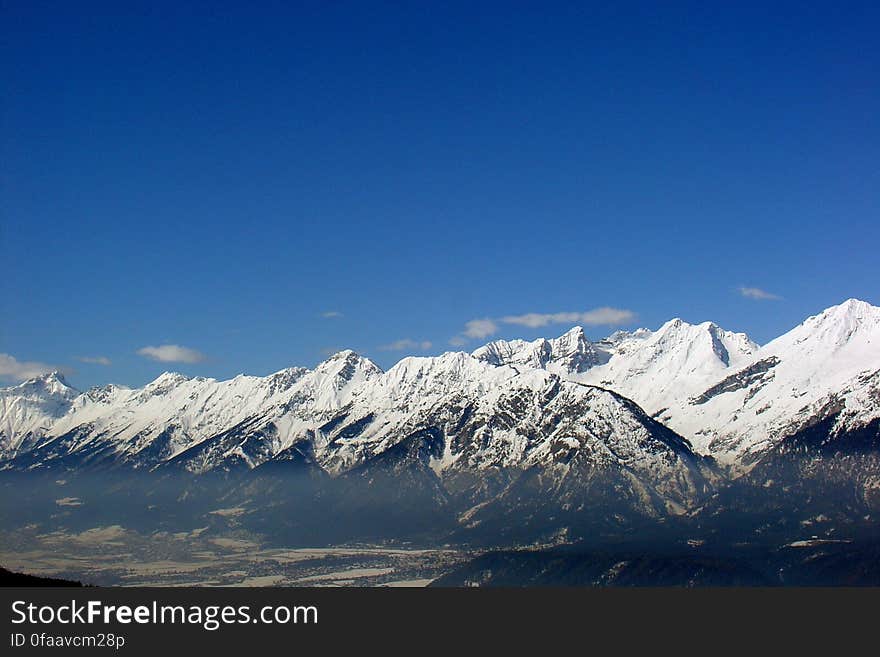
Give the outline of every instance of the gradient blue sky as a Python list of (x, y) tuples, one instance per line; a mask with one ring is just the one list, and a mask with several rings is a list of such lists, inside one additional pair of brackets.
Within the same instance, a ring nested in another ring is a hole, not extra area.
[[(388, 366), (407, 353), (442, 353), (470, 320), (533, 313), (580, 312), (607, 306), (636, 313), (623, 327), (656, 326), (675, 315), (694, 322), (710, 319), (764, 342), (825, 307), (854, 296), (880, 304), (880, 125), (879, 3), (570, 3), (256, 3), (56, 3), (2, 1), (0, 61), (5, 90), (2, 106), (2, 322), (0, 344), (8, 369), (31, 363), (68, 367), (79, 388), (110, 381), (139, 386), (167, 369), (222, 378), (317, 363), (325, 351), (349, 346)], [(199, 363), (158, 363), (136, 351), (171, 343), (206, 355)], [(563, 321), (540, 328), (498, 323), (497, 337), (556, 335), (570, 327)], [(747, 298), (741, 286), (761, 288), (780, 299)], [(379, 348), (406, 339), (419, 344), (394, 351)], [(600, 338), (616, 327), (591, 326), (588, 335)], [(108, 359), (109, 365), (81, 362), (82, 357)]]

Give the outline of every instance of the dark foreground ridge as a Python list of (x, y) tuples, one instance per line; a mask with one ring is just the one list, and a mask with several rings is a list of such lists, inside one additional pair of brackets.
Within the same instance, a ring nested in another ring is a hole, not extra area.
[(83, 583), (76, 581), (42, 577), (19, 573), (12, 572), (4, 568), (0, 567), (0, 586), (5, 587), (82, 587)]

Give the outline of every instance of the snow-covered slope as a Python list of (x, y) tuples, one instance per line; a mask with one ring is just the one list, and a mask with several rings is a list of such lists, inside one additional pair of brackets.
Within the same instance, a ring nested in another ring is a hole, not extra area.
[(610, 356), (606, 364), (592, 369), (578, 377), (582, 381), (602, 385), (634, 399), (652, 414), (705, 385), (723, 373), (744, 363), (759, 349), (745, 334), (727, 331), (710, 322), (693, 325), (676, 318), (666, 323), (655, 332), (641, 330), (629, 335), (618, 334), (598, 344), (600, 349), (606, 348)]
[[(303, 368), (289, 368), (266, 377), (238, 376), (226, 382), (166, 372), (140, 390), (113, 386), (93, 389), (79, 396), (69, 392), (64, 407), (57, 406), (52, 422), (43, 421), (40, 438), (32, 437), (30, 453), (22, 455), (25, 450), (18, 449), (19, 459), (34, 464), (81, 454), (91, 460), (123, 462), (142, 467), (152, 467), (249, 418), (269, 412), (281, 414), (301, 408), (304, 415), (327, 413), (349, 402), (352, 393), (382, 372), (375, 364), (351, 351), (342, 351), (310, 371)], [(45, 385), (44, 379), (35, 379), (18, 387), (39, 388)]]
[(68, 385), (61, 374), (56, 371), (41, 377), (35, 378), (9, 388), (0, 388), (0, 458), (27, 450), (44, 435), (50, 431), (53, 425), (71, 409), (73, 402), (80, 393)]
[[(437, 357), (405, 358), (386, 373), (353, 352), (341, 352), (313, 370), (289, 369), (265, 378), (240, 376), (225, 382), (166, 373), (140, 390), (108, 387), (71, 398), (66, 412), (43, 428), (43, 436), (4, 464), (6, 468), (80, 470), (131, 467), (144, 470), (182, 470), (190, 473), (263, 471), (269, 465), (319, 470), (336, 478), (355, 477), (354, 500), (381, 480), (384, 488), (408, 490), (415, 500), (424, 490), (437, 490), (436, 499), (455, 499), (467, 525), (482, 522), (488, 502), (497, 498), (502, 505), (546, 502), (574, 509), (589, 507), (600, 489), (608, 500), (593, 509), (599, 514), (648, 517), (684, 511), (705, 495), (715, 474), (712, 465), (695, 455), (686, 441), (645, 414), (635, 403), (608, 390), (563, 379), (547, 369), (495, 364), (455, 351)], [(582, 335), (575, 332), (552, 344), (576, 370)], [(518, 485), (529, 491), (510, 492)]]
[(880, 415), (880, 309), (860, 300), (850, 299), (815, 316), (760, 349), (711, 385), (675, 404), (659, 415), (661, 420), (690, 438), (699, 452), (710, 453), (723, 462), (750, 464), (765, 450), (808, 425), (833, 414), (837, 416), (834, 433), (862, 426)]
[(411, 447), (435, 476), (448, 483), (460, 495), (469, 487), (481, 487), (491, 472), (507, 470), (552, 469), (562, 478), (571, 469), (566, 464), (574, 453), (598, 470), (623, 467), (637, 483), (647, 509), (653, 506), (682, 508), (703, 489), (708, 470), (692, 453), (686, 442), (654, 421), (630, 401), (603, 389), (565, 380), (546, 370), (491, 365), (464, 353), (451, 352), (438, 357), (407, 358), (353, 392), (348, 403), (317, 414), (307, 406), (276, 406), (169, 459), (168, 464), (195, 472), (258, 466), (304, 453), (327, 473), (337, 476), (388, 458)]
[(747, 361), (759, 347), (744, 334), (727, 331), (710, 322), (692, 325), (680, 319), (672, 319), (655, 332), (643, 328), (633, 332), (619, 331), (603, 340), (591, 344), (580, 327), (575, 327), (558, 339), (529, 342), (518, 340), (493, 342), (473, 352), (474, 357), (496, 365), (504, 364), (546, 369), (569, 379), (609, 388), (635, 400), (651, 414), (669, 406), (715, 380), (718, 375)]
[[(612, 440), (623, 441), (641, 409), (618, 404), (619, 395), (633, 400), (653, 417), (691, 441), (695, 450), (725, 463), (747, 468), (760, 454), (805, 425), (833, 414), (839, 430), (861, 426), (880, 414), (880, 308), (851, 299), (825, 311), (761, 348), (743, 334), (727, 331), (710, 322), (694, 325), (675, 318), (654, 331), (618, 332), (599, 342), (590, 342), (578, 326), (556, 339), (494, 341), (470, 354), (451, 352), (435, 357), (405, 358), (384, 374), (374, 363), (350, 351), (340, 352), (312, 370), (289, 368), (266, 377), (239, 376), (226, 382), (167, 373), (141, 389), (107, 386), (79, 394), (55, 374), (0, 391), (0, 456), (9, 468), (121, 464), (148, 469), (171, 466), (195, 472), (254, 468), (273, 460), (304, 454), (325, 471), (336, 476), (381, 455), (411, 435), (429, 428), (441, 436), (442, 452), (431, 457), (432, 470), (443, 477), (466, 464), (469, 470), (553, 464), (556, 440), (564, 438), (598, 463)], [(523, 401), (514, 414), (508, 406), (512, 396)], [(616, 418), (616, 425), (592, 429)]]
[[(831, 413), (839, 414), (835, 432), (862, 426), (880, 414), (880, 397), (877, 392), (880, 375), (880, 309), (863, 301), (851, 299), (806, 320), (803, 324), (761, 348), (744, 334), (727, 331), (708, 321), (696, 326), (674, 318), (655, 331), (640, 329), (632, 333), (620, 331), (599, 342), (590, 344), (579, 329), (573, 329), (557, 341), (496, 341), (474, 352), (474, 356), (490, 363), (537, 367), (556, 372), (567, 379), (607, 387), (636, 401), (649, 413), (691, 441), (696, 452), (713, 456), (721, 462), (746, 468), (766, 450), (804, 426)], [(573, 365), (567, 354), (589, 354), (590, 367), (583, 367), (584, 358)], [(561, 341), (567, 346), (563, 351), (555, 346)]]
[(508, 365), (527, 368), (539, 368), (566, 375), (584, 372), (595, 366), (607, 361), (607, 354), (587, 340), (581, 327), (575, 327), (558, 338), (549, 340), (542, 338), (532, 342), (520, 340), (506, 341), (500, 340), (489, 343), (473, 352), (474, 357), (494, 365)]
[[(493, 368), (465, 354), (448, 354), (438, 359), (408, 359), (382, 377), (364, 398), (358, 400), (327, 429), (317, 458), (329, 470), (346, 469), (379, 456), (410, 437), (430, 432), (432, 436), (429, 466), (440, 479), (461, 481), (472, 473), (536, 467), (545, 472), (551, 469), (561, 478), (575, 469), (571, 460), (577, 455), (599, 470), (609, 467), (623, 467), (645, 486), (662, 490), (665, 498), (682, 505), (695, 494), (704, 475), (685, 440), (651, 420), (637, 405), (609, 391), (565, 380), (545, 370), (518, 371), (509, 365)], [(450, 370), (462, 377), (450, 388)]]

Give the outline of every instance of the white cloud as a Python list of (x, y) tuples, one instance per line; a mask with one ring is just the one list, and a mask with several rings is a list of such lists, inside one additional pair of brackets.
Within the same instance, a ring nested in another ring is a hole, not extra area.
[(151, 346), (146, 346), (138, 350), (136, 353), (150, 359), (161, 362), (197, 363), (206, 360), (206, 356), (199, 351), (178, 345), (168, 344), (167, 345)]
[(419, 350), (426, 351), (432, 347), (432, 342), (428, 341), (416, 341), (408, 338), (404, 338), (385, 345), (379, 346), (378, 349), (384, 351), (394, 351)]
[(17, 382), (43, 375), (59, 369), (59, 368), (43, 363), (32, 361), (19, 361), (14, 357), (8, 354), (0, 353), (0, 379), (8, 380)]
[(498, 331), (498, 327), (496, 322), (487, 318), (468, 321), (465, 325), (464, 335), (470, 338), (483, 338), (492, 335)]
[(451, 337), (449, 343), (454, 346), (463, 346), (471, 339), (476, 339), (488, 337), (496, 333), (499, 328), (495, 320), (486, 318), (467, 321), (464, 330), (461, 334)]
[(454, 346), (463, 346), (470, 339), (486, 338), (498, 332), (500, 324), (506, 324), (524, 326), (530, 328), (538, 328), (553, 324), (581, 324), (591, 326), (617, 326), (632, 322), (636, 317), (636, 313), (630, 310), (608, 307), (601, 307), (586, 311), (578, 312), (542, 313), (528, 313), (520, 315), (510, 315), (495, 319), (488, 318), (472, 320), (466, 323), (464, 332), (450, 339), (449, 343)]
[(636, 314), (629, 310), (606, 307), (602, 307), (582, 312), (563, 312), (546, 314), (542, 313), (529, 313), (521, 315), (503, 317), (500, 321), (504, 323), (525, 326), (531, 328), (537, 328), (553, 324), (582, 324), (592, 326), (614, 326), (628, 323), (635, 319)]
[(92, 364), (96, 364), (104, 366), (108, 366), (112, 364), (112, 362), (109, 358), (102, 356), (98, 356), (94, 357), (81, 357), (77, 358), (80, 362)]
[(742, 286), (737, 289), (741, 296), (752, 299), (759, 300), (777, 300), (782, 298), (777, 295), (756, 287), (750, 287)]
[(344, 314), (338, 311), (328, 311), (321, 313), (321, 317), (329, 319), (340, 318), (344, 317)]

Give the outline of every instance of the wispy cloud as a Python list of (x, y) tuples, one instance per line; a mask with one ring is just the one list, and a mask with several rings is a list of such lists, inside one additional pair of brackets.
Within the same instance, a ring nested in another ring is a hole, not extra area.
[(469, 338), (483, 338), (492, 335), (498, 331), (498, 324), (493, 320), (485, 318), (483, 319), (477, 319), (469, 321), (465, 325), (463, 335)]
[(407, 338), (404, 338), (385, 345), (378, 346), (378, 349), (382, 351), (395, 351), (418, 350), (426, 351), (432, 347), (432, 342), (428, 341), (418, 341)]
[(529, 313), (521, 315), (503, 317), (500, 321), (506, 324), (522, 325), (531, 328), (537, 328), (553, 324), (580, 324), (592, 326), (614, 326), (628, 323), (635, 319), (636, 314), (629, 310), (607, 307), (602, 307), (582, 312), (564, 312), (544, 314), (540, 313)]
[(744, 297), (757, 300), (778, 300), (782, 298), (777, 295), (756, 287), (750, 287), (742, 286), (738, 288), (739, 294)]
[(539, 313), (532, 312), (520, 315), (510, 315), (495, 319), (486, 318), (473, 320), (466, 323), (463, 331), (449, 340), (450, 344), (454, 346), (463, 346), (471, 339), (481, 339), (496, 334), (504, 324), (523, 326), (530, 328), (539, 328), (554, 324), (581, 324), (589, 326), (618, 326), (632, 322), (638, 316), (633, 311), (610, 307), (601, 307), (590, 310), (577, 312)]
[(60, 368), (43, 363), (34, 361), (20, 361), (8, 354), (0, 353), (0, 379), (16, 382), (25, 380), (46, 374)]
[(93, 357), (78, 357), (77, 360), (84, 363), (101, 365), (104, 366), (109, 366), (113, 363), (109, 358), (102, 356), (97, 356)]
[(161, 362), (196, 363), (206, 360), (206, 356), (202, 353), (194, 349), (172, 344), (155, 346), (146, 346), (136, 351), (136, 353), (149, 359)]
[(321, 317), (328, 319), (342, 318), (345, 315), (341, 312), (337, 311), (326, 311), (321, 313)]

